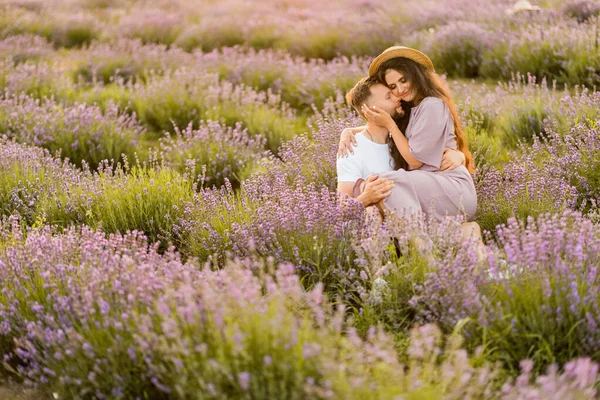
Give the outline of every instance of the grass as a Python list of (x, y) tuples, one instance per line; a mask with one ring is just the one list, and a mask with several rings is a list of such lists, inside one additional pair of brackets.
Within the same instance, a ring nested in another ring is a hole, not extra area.
[(51, 400), (55, 398), (51, 394), (36, 390), (33, 390), (21, 383), (10, 382), (4, 382), (0, 378), (0, 397), (4, 400)]

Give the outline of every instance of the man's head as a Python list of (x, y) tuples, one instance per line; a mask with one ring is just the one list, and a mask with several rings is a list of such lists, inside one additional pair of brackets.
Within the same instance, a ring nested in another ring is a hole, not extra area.
[(361, 79), (346, 95), (346, 100), (360, 115), (364, 117), (361, 111), (361, 106), (365, 104), (370, 107), (375, 106), (384, 110), (390, 114), (393, 118), (397, 118), (399, 113), (403, 112), (401, 107), (399, 98), (394, 95), (388, 87), (378, 82), (377, 77), (367, 77)]

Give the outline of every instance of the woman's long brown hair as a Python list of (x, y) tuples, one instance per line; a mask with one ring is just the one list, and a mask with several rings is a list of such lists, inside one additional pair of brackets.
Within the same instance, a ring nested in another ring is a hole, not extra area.
[[(389, 152), (393, 162), (393, 169), (397, 170), (401, 169), (408, 170), (408, 164), (401, 154), (396, 145), (393, 139), (389, 138), (388, 142)], [(394, 119), (401, 132), (405, 132), (408, 125), (410, 119), (411, 107), (409, 103), (401, 101), (401, 106), (404, 112), (402, 116)]]
[(472, 155), (469, 149), (466, 136), (461, 126), (459, 116), (449, 90), (439, 76), (434, 72), (430, 72), (422, 65), (410, 59), (403, 57), (397, 57), (384, 62), (377, 71), (377, 77), (380, 82), (387, 86), (385, 79), (385, 75), (388, 70), (392, 69), (402, 73), (406, 80), (410, 82), (417, 94), (417, 98), (421, 100), (426, 97), (434, 97), (441, 98), (449, 109), (453, 118), (455, 138), (458, 150), (462, 152), (465, 156), (465, 165), (470, 173), (474, 173), (475, 171)]

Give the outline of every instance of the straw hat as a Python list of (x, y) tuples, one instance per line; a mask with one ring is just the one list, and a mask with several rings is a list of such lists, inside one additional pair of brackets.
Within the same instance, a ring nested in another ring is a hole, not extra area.
[(392, 46), (385, 50), (378, 56), (374, 59), (369, 68), (369, 75), (374, 76), (381, 65), (388, 60), (399, 57), (404, 57), (412, 60), (426, 67), (426, 69), (432, 72), (434, 71), (434, 67), (430, 58), (426, 55), (418, 50), (403, 46)]
[(506, 14), (512, 15), (520, 12), (537, 11), (541, 11), (541, 7), (532, 5), (530, 1), (526, 0), (518, 0), (513, 6), (513, 7), (506, 10)]

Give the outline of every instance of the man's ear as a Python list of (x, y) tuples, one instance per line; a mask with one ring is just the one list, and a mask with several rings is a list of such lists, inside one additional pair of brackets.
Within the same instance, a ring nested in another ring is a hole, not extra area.
[(360, 116), (366, 121), (366, 117), (365, 116), (362, 112), (361, 110), (362, 104), (360, 105), (359, 106), (354, 108), (359, 115)]

